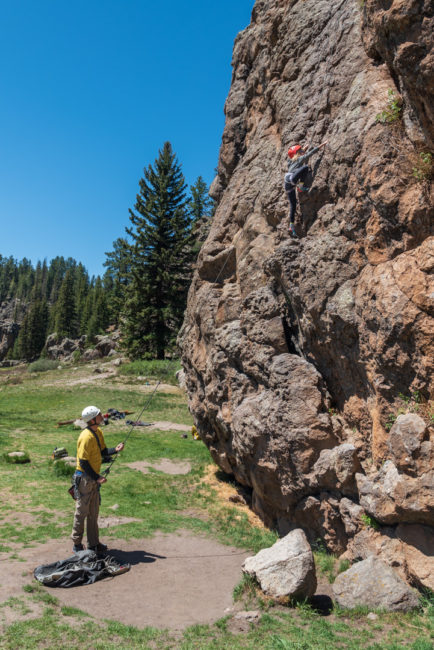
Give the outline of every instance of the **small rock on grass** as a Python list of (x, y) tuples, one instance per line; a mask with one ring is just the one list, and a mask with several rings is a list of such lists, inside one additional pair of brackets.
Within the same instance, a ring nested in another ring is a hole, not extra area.
[(9, 463), (18, 464), (26, 463), (30, 462), (30, 458), (27, 452), (19, 451), (13, 451), (15, 452), (10, 452), (4, 455), (4, 456)]
[(76, 457), (69, 456), (65, 456), (55, 460), (55, 464), (62, 463), (67, 466), (75, 468), (77, 463)]
[(365, 606), (375, 609), (384, 609), (388, 611), (409, 611), (419, 606), (419, 598), (417, 593), (412, 589), (388, 566), (373, 555), (366, 559), (353, 565), (350, 569), (338, 575), (332, 587), (336, 601), (342, 608), (353, 609), (359, 606)]

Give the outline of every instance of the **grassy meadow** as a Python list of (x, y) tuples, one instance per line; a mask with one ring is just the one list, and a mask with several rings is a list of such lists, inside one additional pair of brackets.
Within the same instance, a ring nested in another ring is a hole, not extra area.
[[(0, 628), (0, 648), (148, 648), (213, 649), (264, 648), (268, 650), (335, 648), (412, 648), (416, 650), (432, 650), (434, 637), (434, 604), (426, 598), (420, 611), (407, 615), (378, 613), (377, 620), (369, 620), (363, 610), (349, 614), (335, 610), (326, 617), (306, 602), (292, 606), (273, 603), (263, 597), (251, 581), (243, 580), (233, 593), (239, 609), (259, 609), (260, 621), (241, 631), (235, 628), (230, 615), (211, 625), (195, 625), (180, 633), (150, 628), (141, 630), (112, 621), (95, 620), (80, 610), (61, 606), (56, 597), (56, 590), (49, 590), (30, 579), (21, 596), (0, 604), (0, 615), (7, 608), (16, 612), (16, 620)], [(0, 587), (8, 558), (18, 560), (29, 546), (52, 539), (65, 539), (65, 557), (70, 556), (71, 544), (69, 539), (74, 507), (67, 490), (71, 479), (50, 460), (54, 447), (64, 447), (74, 457), (78, 431), (73, 425), (57, 426), (57, 422), (76, 418), (87, 404), (96, 404), (104, 411), (110, 408), (135, 411), (129, 418), (136, 419), (149, 394), (142, 391), (143, 381), (136, 377), (145, 375), (151, 384), (154, 379), (149, 367), (145, 373), (142, 366), (114, 377), (100, 378), (89, 365), (29, 373), (26, 369), (0, 369)], [(185, 529), (209, 536), (223, 543), (256, 552), (277, 540), (276, 533), (251, 524), (245, 511), (221, 498), (218, 493), (204, 478), (212, 461), (206, 447), (190, 435), (184, 439), (179, 432), (135, 428), (121, 457), (115, 462), (107, 483), (102, 487), (101, 517), (113, 515), (112, 505), (117, 504), (116, 515), (140, 520), (102, 530), (102, 540), (141, 538), (153, 535), (155, 531), (170, 532)], [(174, 390), (155, 394), (141, 420), (193, 424), (184, 395)], [(168, 475), (151, 468), (147, 475), (125, 466), (132, 461), (155, 461), (162, 458), (189, 462), (192, 469), (187, 475)], [(107, 446), (114, 446), (124, 438), (129, 428), (122, 420), (112, 422), (103, 430)], [(334, 560), (317, 553), (318, 571), (332, 581), (334, 572), (342, 570)], [(24, 464), (9, 464), (3, 454), (19, 450), (27, 452), (32, 462)], [(41, 616), (26, 621), (29, 605), (36, 602), (41, 605)]]

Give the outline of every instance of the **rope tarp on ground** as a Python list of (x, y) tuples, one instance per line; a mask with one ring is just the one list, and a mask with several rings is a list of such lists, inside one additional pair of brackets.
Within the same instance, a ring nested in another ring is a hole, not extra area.
[(78, 552), (72, 557), (46, 565), (38, 566), (34, 571), (34, 578), (46, 586), (53, 587), (62, 587), (66, 588), (75, 586), (91, 584), (107, 576), (113, 576), (128, 571), (131, 565), (121, 565), (113, 558), (108, 556), (103, 558), (99, 557), (94, 551), (86, 550)]

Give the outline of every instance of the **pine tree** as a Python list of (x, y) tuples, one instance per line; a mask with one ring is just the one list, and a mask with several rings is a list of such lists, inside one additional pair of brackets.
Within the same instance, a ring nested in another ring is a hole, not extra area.
[(32, 303), (23, 321), (14, 349), (15, 358), (31, 360), (38, 357), (43, 348), (45, 343), (48, 319), (48, 309), (46, 301), (39, 299)]
[(86, 333), (88, 337), (88, 342), (93, 342), (96, 335), (104, 333), (110, 322), (109, 319), (109, 313), (106, 296), (100, 277), (98, 277), (95, 282), (95, 286), (93, 293), (92, 309), (90, 317), (88, 321)]
[(123, 344), (131, 358), (149, 357), (164, 358), (166, 352), (173, 344), (182, 321), (191, 274), (192, 248), (191, 220), (186, 206), (185, 183), (181, 169), (170, 143), (166, 141), (153, 165), (149, 165), (139, 183), (140, 191), (136, 198), (135, 211), (130, 210), (131, 227), (126, 229), (132, 240), (129, 279), (126, 295), (126, 302), (122, 324)]
[(87, 327), (81, 328), (81, 317), (85, 309), (86, 301), (89, 290), (90, 281), (89, 280), (89, 276), (84, 266), (80, 262), (75, 269), (75, 277), (74, 281), (75, 287), (76, 303), (78, 315), (79, 329), (79, 334), (84, 334)]
[(192, 229), (195, 241), (194, 248), (195, 258), (196, 258), (202, 245), (206, 239), (210, 230), (211, 220), (215, 210), (215, 202), (209, 195), (209, 188), (201, 176), (199, 176), (194, 185), (190, 186), (191, 197), (188, 202), (188, 207), (192, 221)]
[(78, 321), (76, 307), (76, 298), (74, 284), (74, 277), (73, 270), (69, 269), (66, 273), (63, 281), (60, 287), (58, 300), (56, 306), (55, 329), (58, 335), (71, 337), (73, 338), (78, 335)]
[(209, 189), (202, 176), (199, 176), (194, 185), (190, 186), (191, 197), (188, 202), (188, 207), (194, 225), (205, 217), (209, 219), (213, 216), (214, 206), (214, 200), (209, 195)]
[(107, 268), (104, 278), (104, 286), (107, 292), (108, 304), (110, 315), (110, 322), (118, 327), (120, 320), (120, 315), (125, 303), (126, 293), (126, 288), (129, 280), (129, 276), (131, 269), (131, 248), (125, 238), (118, 238), (113, 243), (113, 251), (106, 253), (107, 260), (103, 263)]

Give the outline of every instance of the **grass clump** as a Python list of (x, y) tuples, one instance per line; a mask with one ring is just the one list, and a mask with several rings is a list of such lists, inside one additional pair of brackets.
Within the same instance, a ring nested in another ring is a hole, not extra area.
[(414, 164), (413, 169), (413, 176), (418, 182), (422, 183), (426, 181), (430, 181), (434, 176), (434, 166), (432, 153), (428, 152), (420, 152)]
[[(4, 461), (9, 464), (24, 464), (30, 462), (30, 457), (27, 451), (19, 450), (21, 451), (6, 452), (2, 454)], [(15, 453), (20, 455), (10, 455)]]
[(318, 538), (312, 546), (314, 556), (315, 564), (318, 570), (322, 575), (326, 576), (330, 584), (334, 582), (336, 576), (335, 571), (336, 557), (328, 552), (322, 540)]
[(233, 591), (233, 598), (235, 602), (246, 599), (250, 600), (255, 598), (257, 592), (258, 586), (256, 579), (248, 574), (244, 573), (239, 583), (235, 587)]
[(28, 372), (32, 373), (36, 373), (45, 372), (58, 368), (59, 362), (55, 360), (41, 358), (28, 365)]
[(338, 574), (342, 573), (346, 571), (350, 568), (351, 564), (349, 560), (345, 559), (344, 559), (340, 561), (338, 566), (337, 571)]
[(339, 561), (335, 555), (328, 552), (322, 540), (318, 539), (312, 546), (314, 555), (315, 563), (318, 571), (327, 578), (330, 584), (334, 582), (338, 574), (339, 574), (347, 570), (352, 565), (349, 561), (345, 559)]
[(160, 381), (164, 383), (175, 385), (177, 385), (176, 372), (182, 368), (179, 360), (137, 360), (124, 365), (120, 366), (117, 374), (132, 377), (141, 377), (145, 380)]
[(391, 124), (395, 123), (401, 119), (402, 115), (402, 100), (398, 95), (397, 97), (395, 93), (392, 89), (388, 89), (388, 100), (385, 108), (381, 112), (376, 115), (376, 121), (382, 124)]
[(379, 522), (373, 517), (366, 513), (363, 513), (360, 517), (361, 520), (365, 527), (372, 528), (375, 530), (379, 530), (381, 526)]
[(72, 465), (69, 461), (65, 461), (63, 458), (52, 461), (51, 458), (49, 462), (52, 467), (55, 476), (61, 478), (65, 477), (69, 478), (72, 477), (75, 471), (75, 465)]

